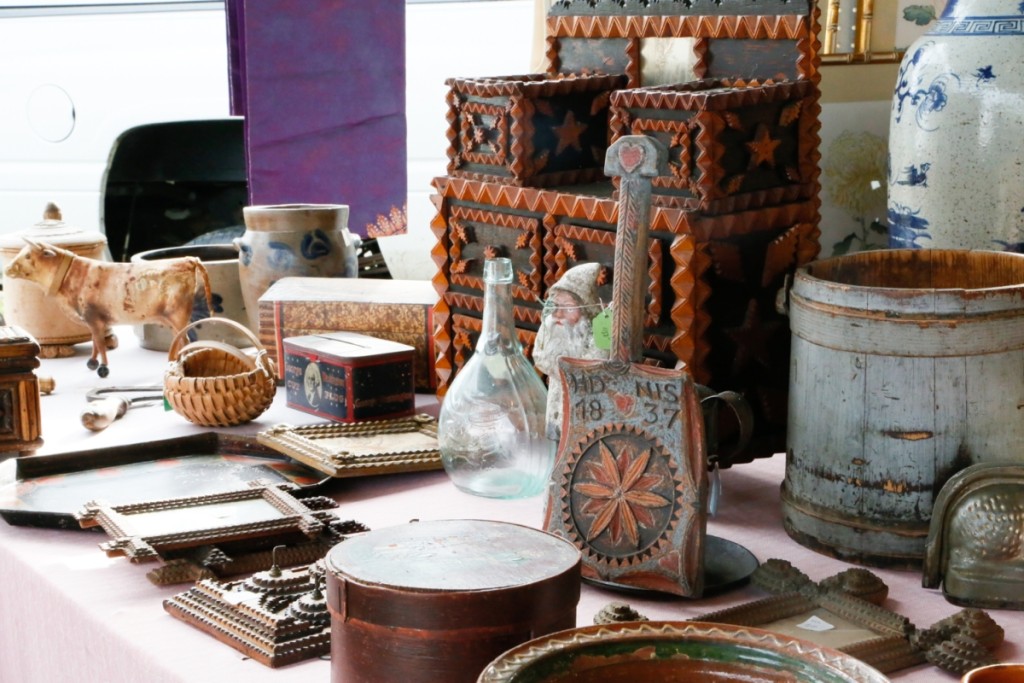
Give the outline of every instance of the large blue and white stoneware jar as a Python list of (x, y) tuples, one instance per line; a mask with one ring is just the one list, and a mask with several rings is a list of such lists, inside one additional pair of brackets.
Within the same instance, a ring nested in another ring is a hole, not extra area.
[(902, 60), (892, 102), (889, 140), (888, 215), (890, 247), (898, 248), (971, 248), (1024, 251), (1024, 2), (1020, 0), (950, 0), (936, 24), (910, 46)]
[(312, 204), (298, 203), (243, 206), (245, 232), (233, 242), (239, 253), (238, 265), (241, 290), (251, 330), (259, 333), (259, 298), (278, 280), (284, 277), (357, 277), (359, 238), (348, 230), (349, 205), (340, 204)]

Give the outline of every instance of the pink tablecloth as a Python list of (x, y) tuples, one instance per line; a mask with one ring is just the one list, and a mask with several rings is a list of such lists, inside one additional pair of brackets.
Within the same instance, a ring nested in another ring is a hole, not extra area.
[[(133, 565), (122, 557), (108, 558), (96, 545), (106, 537), (95, 533), (13, 527), (0, 522), (0, 683), (75, 683), (271, 681), (278, 683), (330, 680), (330, 662), (313, 660), (278, 669), (267, 668), (164, 612), (161, 601), (186, 587), (156, 587), (144, 576), (152, 565)], [(136, 409), (102, 433), (89, 433), (77, 423), (86, 390), (92, 386), (158, 382), (165, 362), (164, 355), (135, 348), (130, 331), (121, 331), (123, 346), (111, 355), (111, 377), (101, 382), (84, 368), (84, 357), (44, 361), (40, 373), (56, 377), (57, 393), (43, 398), (43, 453), (139, 442), (201, 431), (173, 413), (154, 407)], [(503, 520), (539, 527), (542, 519), (542, 499), (499, 501), (470, 496), (455, 490), (442, 471), (340, 481), (331, 490), (340, 503), (339, 514), (377, 529), (413, 519), (469, 518)], [(784, 557), (816, 581), (853, 566), (806, 549), (788, 538), (781, 526), (779, 487), (784, 475), (784, 456), (736, 466), (722, 474), (724, 490), (719, 515), (709, 522), (709, 533), (749, 548), (760, 561)], [(685, 619), (765, 596), (749, 585), (702, 600), (644, 599), (585, 586), (578, 610), (578, 625), (589, 624), (600, 607), (613, 600), (628, 602), (652, 619)], [(891, 588), (886, 606), (923, 628), (959, 610), (937, 591), (922, 589), (919, 573), (875, 570)], [(1002, 660), (1024, 660), (1024, 612), (994, 610), (989, 613), (1006, 629), (1007, 641), (996, 654)], [(306, 424), (316, 420), (286, 407), (280, 395), (271, 410), (254, 423), (234, 431), (255, 431), (279, 423)], [(890, 675), (896, 681), (953, 681), (957, 679), (926, 664)]]

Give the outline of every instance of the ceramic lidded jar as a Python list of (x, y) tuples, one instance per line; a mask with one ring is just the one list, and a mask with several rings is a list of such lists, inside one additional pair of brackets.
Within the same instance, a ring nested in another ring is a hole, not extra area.
[(938, 22), (908, 48), (900, 67), (891, 108), (889, 146), (888, 215), (890, 247), (971, 248), (1024, 251), (1024, 68), (1024, 4), (1007, 0), (949, 0)]
[[(3, 277), (4, 317), (6, 324), (19, 326), (31, 334), (40, 345), (40, 358), (68, 357), (74, 355), (74, 344), (92, 340), (90, 332), (84, 324), (67, 316), (39, 285), (22, 279)], [(26, 244), (24, 237), (66, 249), (80, 256), (104, 261), (107, 241), (101, 233), (81, 230), (64, 222), (59, 208), (51, 202), (44, 209), (42, 221), (22, 231), (0, 237), (0, 253), (4, 266), (12, 261)], [(117, 346), (115, 341), (109, 348)]]
[(239, 277), (250, 328), (257, 333), (259, 329), (258, 298), (276, 281), (286, 276), (316, 277), (356, 277), (358, 273), (357, 256), (359, 238), (350, 232), (347, 227), (349, 206), (340, 204), (281, 204), (246, 206), (243, 210), (246, 232), (234, 242), (239, 251)]

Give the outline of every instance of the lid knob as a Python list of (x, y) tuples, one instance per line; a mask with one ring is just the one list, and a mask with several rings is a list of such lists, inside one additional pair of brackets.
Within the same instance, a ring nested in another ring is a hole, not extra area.
[(62, 216), (60, 208), (54, 202), (48, 202), (43, 213), (43, 220), (49, 220), (58, 221), (62, 220)]

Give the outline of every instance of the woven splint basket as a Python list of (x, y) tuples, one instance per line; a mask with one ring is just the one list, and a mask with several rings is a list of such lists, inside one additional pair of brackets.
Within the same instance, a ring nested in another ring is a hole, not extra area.
[[(272, 403), (276, 389), (274, 363), (253, 333), (243, 325), (226, 318), (207, 318), (192, 323), (181, 330), (172, 340), (169, 350), (169, 363), (164, 376), (165, 398), (174, 410), (191, 422), (201, 425), (222, 427), (237, 425), (253, 420), (264, 412)], [(233, 346), (214, 340), (200, 340), (185, 344), (188, 332), (198, 324), (229, 324), (250, 338), (257, 350), (255, 357), (251, 357)]]

